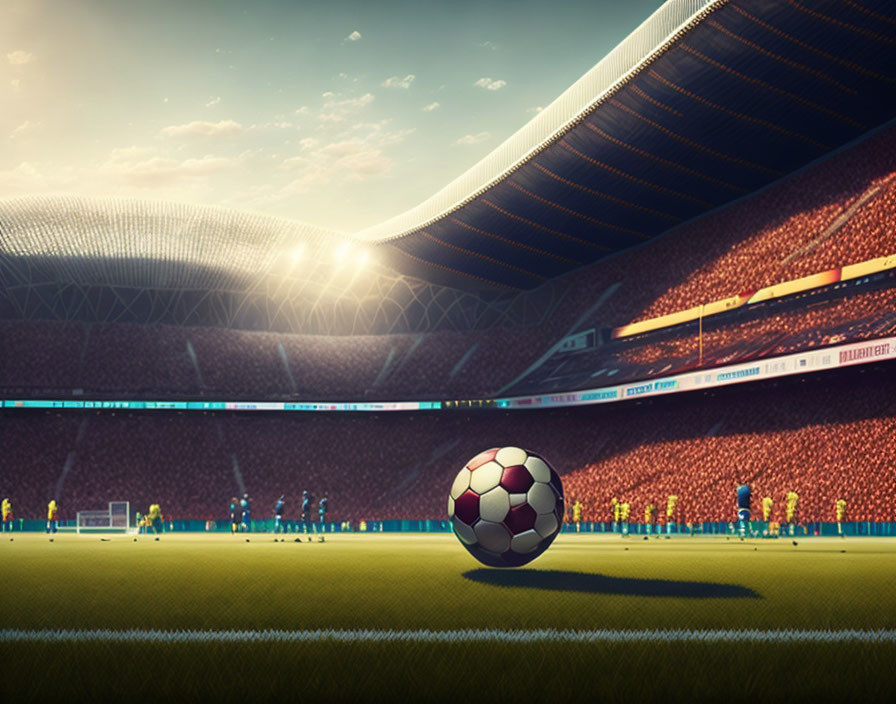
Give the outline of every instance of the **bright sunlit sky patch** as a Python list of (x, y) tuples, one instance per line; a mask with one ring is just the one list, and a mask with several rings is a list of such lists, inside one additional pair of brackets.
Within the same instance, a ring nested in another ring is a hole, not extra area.
[(0, 5), (0, 198), (45, 193), (140, 197), (224, 206), (269, 213), (348, 232), (372, 225), (416, 205), (484, 157), (595, 64), (660, 5), (659, 0), (437, 2), (268, 0), (1, 0)]

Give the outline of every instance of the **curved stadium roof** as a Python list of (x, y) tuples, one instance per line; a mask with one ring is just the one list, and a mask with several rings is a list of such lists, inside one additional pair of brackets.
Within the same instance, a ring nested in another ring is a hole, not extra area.
[(457, 287), (493, 285), (527, 289), (574, 268), (652, 239), (678, 224), (752, 192), (851, 141), (896, 116), (896, 15), (891, 2), (840, 0), (744, 0), (693, 2), (667, 3), (559, 99), (478, 166), (413, 211), (361, 234), (365, 238), (388, 242), (393, 267)]
[[(462, 289), (531, 289), (553, 277), (657, 237), (676, 225), (759, 189), (896, 117), (896, 16), (887, 0), (669, 0), (609, 55), (483, 161), (416, 208), (353, 236), (380, 249), (378, 262), (429, 282)], [(296, 222), (216, 208), (122, 200), (41, 197), (0, 201), (0, 258), (17, 266), (38, 266), (61, 281), (202, 288), (237, 279), (256, 280), (301, 241), (313, 248), (334, 248), (345, 236)]]

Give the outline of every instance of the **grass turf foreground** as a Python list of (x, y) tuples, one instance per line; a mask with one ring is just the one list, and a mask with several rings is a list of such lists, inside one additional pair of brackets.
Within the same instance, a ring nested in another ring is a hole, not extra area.
[[(677, 537), (666, 540), (564, 534), (529, 570), (482, 570), (450, 536), (335, 535), (323, 543), (274, 543), (270, 535), (237, 536), (165, 535), (162, 540), (60, 536), (52, 544), (42, 535), (20, 535), (0, 541), (4, 577), (0, 605), (3, 629), (158, 629), (162, 631), (248, 629), (543, 629), (896, 629), (896, 541), (869, 539), (747, 541)], [(326, 640), (313, 642), (204, 643), (40, 642), (0, 641), (0, 688), (4, 701), (46, 701), (121, 697), (141, 693), (185, 699), (227, 701), (312, 696), (317, 700), (514, 701), (577, 699), (614, 701), (730, 699), (734, 700), (877, 699), (896, 693), (896, 643), (632, 642), (628, 643), (352, 642)]]
[(285, 697), (318, 701), (451, 701), (455, 702), (598, 701), (614, 702), (671, 701), (889, 701), (896, 690), (896, 645), (842, 644), (834, 646), (819, 644), (612, 644), (600, 643), (580, 645), (536, 644), (521, 645), (392, 643), (387, 645), (332, 643), (242, 644), (127, 645), (96, 643), (56, 646), (53, 651), (35, 644), (0, 645), (5, 674), (2, 687), (4, 701), (86, 701), (148, 696), (157, 701), (268, 701)]

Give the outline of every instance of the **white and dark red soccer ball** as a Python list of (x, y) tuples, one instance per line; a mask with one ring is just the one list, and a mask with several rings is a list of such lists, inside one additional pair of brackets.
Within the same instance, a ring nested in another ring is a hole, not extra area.
[(516, 447), (493, 448), (477, 455), (456, 476), (449, 493), (448, 512), (455, 534), (467, 550), (483, 564), (495, 567), (512, 567), (524, 565), (544, 552), (559, 532), (564, 515), (564, 500), (560, 477), (542, 456)]

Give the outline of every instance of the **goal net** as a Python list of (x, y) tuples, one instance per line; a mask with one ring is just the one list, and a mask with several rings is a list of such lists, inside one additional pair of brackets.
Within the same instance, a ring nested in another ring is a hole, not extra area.
[(107, 510), (77, 511), (76, 531), (79, 535), (83, 533), (127, 533), (136, 532), (136, 528), (131, 528), (129, 502), (124, 501), (109, 502)]

